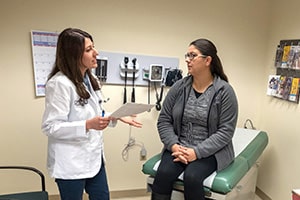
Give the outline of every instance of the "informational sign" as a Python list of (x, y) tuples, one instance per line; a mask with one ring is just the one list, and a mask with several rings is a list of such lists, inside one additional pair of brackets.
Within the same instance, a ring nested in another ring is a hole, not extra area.
[(36, 96), (45, 96), (45, 84), (47, 80), (49, 73), (50, 73), (55, 61), (56, 47), (58, 36), (59, 33), (55, 32), (35, 31), (31, 31), (32, 50), (33, 62), (34, 72), (35, 86), (35, 90)]

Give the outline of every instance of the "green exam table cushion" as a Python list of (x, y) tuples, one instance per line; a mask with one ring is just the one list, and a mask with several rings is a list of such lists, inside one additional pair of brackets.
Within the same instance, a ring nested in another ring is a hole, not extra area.
[[(220, 193), (225, 194), (231, 191), (241, 179), (248, 171), (256, 161), (262, 153), (268, 143), (268, 137), (266, 132), (260, 131), (256, 136), (247, 146), (235, 159), (228, 167), (221, 171), (217, 173), (213, 181), (212, 187), (208, 189)], [(157, 154), (145, 162), (142, 168), (142, 173), (155, 177), (156, 172), (153, 168), (157, 161), (159, 161), (161, 154)], [(182, 181), (179, 180), (176, 184), (180, 183), (180, 181), (182, 186)]]

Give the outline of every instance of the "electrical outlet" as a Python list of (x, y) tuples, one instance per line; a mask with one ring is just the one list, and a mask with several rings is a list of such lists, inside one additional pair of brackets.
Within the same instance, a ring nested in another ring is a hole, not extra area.
[(143, 161), (147, 160), (147, 156), (142, 156), (141, 154), (140, 159), (140, 161)]
[(143, 161), (143, 160), (147, 160), (147, 152), (145, 148), (143, 146), (140, 152), (140, 160)]

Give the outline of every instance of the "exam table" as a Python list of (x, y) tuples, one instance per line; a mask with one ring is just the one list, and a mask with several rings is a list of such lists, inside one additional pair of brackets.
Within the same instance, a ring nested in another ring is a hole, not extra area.
[[(255, 197), (256, 182), (258, 173), (258, 159), (268, 144), (268, 137), (266, 132), (258, 130), (240, 128), (236, 128), (233, 140), (235, 155), (234, 161), (226, 168), (218, 172), (215, 172), (205, 179), (204, 186), (205, 193), (207, 198), (217, 200), (238, 200), (243, 199), (247, 200), (254, 199)], [(142, 168), (142, 172), (147, 176), (147, 191), (150, 192), (158, 166), (159, 166), (161, 154), (157, 154), (145, 162)], [(180, 200), (184, 199), (183, 192), (184, 190), (183, 185), (182, 174), (178, 177), (178, 181), (174, 185), (171, 200)]]

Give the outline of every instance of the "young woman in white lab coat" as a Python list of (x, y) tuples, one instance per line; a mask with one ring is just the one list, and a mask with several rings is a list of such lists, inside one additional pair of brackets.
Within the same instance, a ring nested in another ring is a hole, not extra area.
[[(60, 194), (62, 200), (82, 200), (83, 191), (87, 191), (90, 200), (109, 200), (109, 193), (104, 162), (103, 141), (103, 137), (102, 132), (109, 124), (114, 125), (117, 119), (103, 116), (104, 110), (98, 103), (104, 102), (100, 95), (100, 85), (98, 79), (91, 73), (91, 69), (98, 67), (96, 57), (98, 53), (94, 46), (93, 39), (91, 35), (83, 30), (71, 28), (67, 28), (61, 32), (58, 38), (55, 64), (53, 69), (46, 84), (46, 88), (45, 109), (42, 121), (42, 130), (48, 137), (48, 154), (47, 165), (50, 175), (55, 178)], [(141, 127), (142, 123), (136, 122), (132, 117), (126, 117), (119, 120), (136, 127)]]

